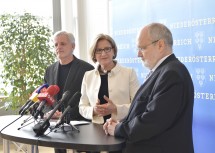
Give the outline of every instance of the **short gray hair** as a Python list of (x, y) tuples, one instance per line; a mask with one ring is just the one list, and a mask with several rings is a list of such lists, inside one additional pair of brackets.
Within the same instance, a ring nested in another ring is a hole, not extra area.
[(148, 25), (149, 33), (149, 35), (153, 41), (161, 39), (163, 39), (168, 46), (172, 48), (173, 44), (173, 39), (171, 31), (164, 25), (160, 23), (152, 23)]
[(61, 35), (66, 35), (70, 41), (71, 43), (75, 44), (75, 38), (73, 34), (65, 31), (58, 31), (53, 35), (53, 39)]

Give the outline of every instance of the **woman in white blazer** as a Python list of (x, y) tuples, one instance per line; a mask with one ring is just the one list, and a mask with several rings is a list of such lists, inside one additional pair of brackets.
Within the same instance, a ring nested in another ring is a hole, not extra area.
[(93, 121), (94, 123), (103, 124), (105, 120), (111, 117), (117, 120), (124, 118), (127, 114), (132, 100), (135, 94), (139, 87), (139, 83), (135, 72), (132, 68), (124, 67), (118, 64), (115, 59), (117, 55), (117, 47), (115, 41), (108, 35), (103, 34), (99, 34), (94, 41), (93, 45), (90, 49), (91, 59), (96, 63), (97, 61), (96, 69), (86, 72), (82, 81), (81, 94), (82, 94), (79, 105), (79, 111), (82, 116)]

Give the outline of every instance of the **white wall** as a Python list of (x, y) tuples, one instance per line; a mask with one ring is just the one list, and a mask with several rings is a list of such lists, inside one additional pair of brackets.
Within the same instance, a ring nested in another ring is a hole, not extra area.
[(93, 40), (96, 36), (97, 34), (101, 33), (105, 33), (109, 34), (109, 0), (63, 0), (65, 1), (61, 1), (61, 13), (62, 25), (62, 29), (65, 30), (72, 32), (75, 36), (76, 40), (76, 48), (74, 54), (80, 58), (89, 62), (91, 62), (89, 58), (89, 51), (88, 51)]

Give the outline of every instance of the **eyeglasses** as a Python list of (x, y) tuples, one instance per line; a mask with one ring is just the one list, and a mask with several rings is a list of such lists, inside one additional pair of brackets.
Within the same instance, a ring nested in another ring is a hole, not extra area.
[(110, 52), (113, 48), (111, 47), (106, 47), (103, 49), (96, 49), (95, 52), (97, 54), (102, 54), (103, 51), (106, 53)]
[(156, 40), (147, 45), (146, 45), (142, 47), (138, 47), (137, 50), (138, 51), (143, 51), (149, 46), (159, 41), (161, 39), (157, 39), (159, 40)]

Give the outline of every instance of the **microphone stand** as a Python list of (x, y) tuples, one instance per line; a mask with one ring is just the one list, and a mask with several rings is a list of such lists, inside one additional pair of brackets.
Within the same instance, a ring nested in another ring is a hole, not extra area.
[(21, 128), (20, 126), (17, 130), (19, 130), (27, 126), (28, 125), (32, 124), (34, 121), (31, 122), (25, 125), (21, 124)]
[(67, 114), (64, 120), (69, 126), (70, 124), (70, 126), (72, 129), (73, 132), (74, 130), (78, 132), (80, 132), (78, 128), (70, 123), (70, 113), (67, 113)]
[[(27, 126), (28, 125), (29, 125), (35, 122), (40, 122), (33, 118), (35, 117), (31, 116), (30, 116), (24, 120), (22, 124), (21, 122), (21, 126), (17, 129), (19, 130)], [(33, 119), (33, 121), (29, 122), (29, 121)], [(27, 123), (28, 122), (30, 123)]]
[[(19, 130), (24, 127), (31, 124), (32, 123), (36, 121), (37, 122), (38, 122), (37, 119), (34, 118), (34, 114), (36, 109), (38, 106), (38, 105), (33, 108), (32, 109), (31, 111), (30, 109), (30, 113), (31, 115), (24, 120), (23, 119), (23, 123), (21, 123), (21, 127), (18, 128), (18, 130)], [(43, 119), (44, 115), (45, 114), (41, 111), (40, 113), (39, 111), (40, 120)], [(33, 119), (34, 119), (32, 122), (28, 123), (26, 122), (28, 122)]]
[(33, 118), (34, 117), (30, 116), (24, 120), (23, 119), (23, 123), (21, 123), (21, 127), (22, 126)]
[[(80, 130), (75, 126), (70, 123), (70, 113), (68, 113), (63, 120), (59, 126), (57, 127), (52, 128), (51, 130), (52, 132), (55, 128), (55, 131), (53, 132), (57, 132), (57, 129), (62, 129), (63, 132), (74, 131), (80, 132)], [(69, 125), (71, 128), (71, 130), (66, 131), (65, 128), (66, 126), (64, 125)]]

